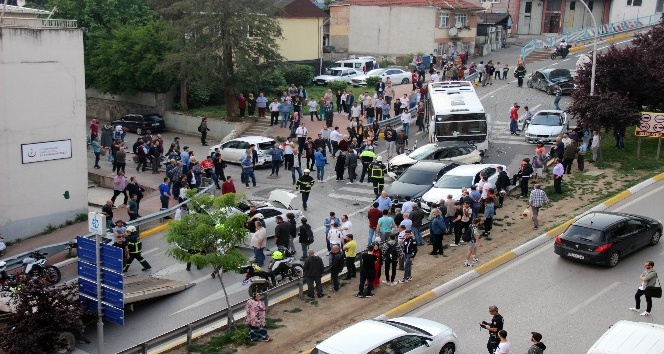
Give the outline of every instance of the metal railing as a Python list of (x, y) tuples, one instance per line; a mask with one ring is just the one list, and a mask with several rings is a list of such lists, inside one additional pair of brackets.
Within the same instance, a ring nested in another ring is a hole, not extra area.
[[(70, 241), (52, 244), (40, 247), (37, 249), (25, 252), (15, 255), (3, 260), (7, 263), (7, 269), (10, 270), (15, 269), (20, 267), (23, 259), (27, 257), (32, 252), (45, 249), (55, 249), (51, 254), (56, 254), (71, 248), (73, 243), (75, 243), (75, 234)], [(127, 222), (127, 225), (139, 226), (163, 219), (166, 217), (172, 217), (180, 206), (188, 202), (186, 199), (184, 202), (162, 211), (141, 217), (137, 219)], [(198, 194), (214, 193), (216, 189), (214, 184), (200, 190)], [(83, 235), (87, 238), (94, 238), (96, 234)]]
[(7, 27), (35, 28), (60, 28), (73, 29), (78, 28), (77, 24), (77, 20), (57, 19), (24, 18), (10, 17), (2, 17), (0, 20), (0, 26)]
[(568, 44), (583, 42), (592, 40), (597, 32), (599, 38), (614, 35), (631, 31), (638, 29), (656, 25), (660, 22), (660, 13), (648, 16), (640, 17), (630, 20), (625, 20), (612, 23), (604, 24), (594, 27), (563, 33), (557, 36), (548, 36), (544, 38), (532, 40), (521, 48), (521, 58), (525, 60), (527, 57), (535, 51), (555, 47), (561, 39), (565, 39)]

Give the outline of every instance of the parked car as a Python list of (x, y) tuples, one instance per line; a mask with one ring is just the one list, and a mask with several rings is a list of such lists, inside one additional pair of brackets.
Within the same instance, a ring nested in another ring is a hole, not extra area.
[(452, 161), (464, 164), (480, 163), (482, 160), (482, 155), (475, 145), (470, 145), (464, 142), (440, 142), (438, 143), (432, 143), (424, 145), (407, 154), (401, 154), (394, 157), (388, 162), (388, 175), (395, 179), (405, 171), (405, 170), (419, 161)]
[(659, 242), (662, 232), (662, 224), (658, 221), (647, 217), (632, 214), (608, 212), (588, 212), (573, 223), (561, 234), (555, 237), (554, 252), (562, 257), (589, 263), (605, 265), (611, 267), (615, 267), (623, 257), (646, 246), (654, 246)]
[(269, 149), (273, 147), (275, 143), (275, 140), (271, 138), (259, 136), (247, 136), (233, 139), (210, 147), (209, 154), (214, 153), (215, 149), (219, 148), (223, 160), (227, 163), (233, 163), (240, 164), (243, 156), (251, 144), (255, 144), (257, 150), (258, 158), (257, 166), (271, 164), (271, 159), (268, 155)]
[(422, 200), (422, 208), (428, 210), (433, 204), (437, 204), (442, 200), (446, 200), (448, 195), (452, 195), (454, 199), (459, 199), (461, 195), (461, 188), (469, 188), (473, 185), (477, 184), (480, 180), (480, 173), (483, 172), (488, 176), (488, 181), (494, 185), (498, 176), (497, 167), (501, 165), (506, 172), (507, 170), (504, 165), (494, 164), (474, 164), (472, 165), (461, 165), (449, 171), (436, 181), (432, 188), (423, 195)]
[(386, 82), (388, 77), (390, 78), (393, 84), (406, 84), (410, 83), (411, 77), (411, 73), (398, 68), (381, 68), (379, 69), (374, 69), (363, 75), (359, 75), (355, 77), (351, 80), (351, 85), (356, 86), (366, 86), (366, 81), (368, 77), (376, 76), (381, 78), (383, 82)]
[(367, 68), (372, 66), (371, 65), (377, 60), (373, 57), (368, 56), (365, 56), (354, 59), (348, 59), (344, 60), (336, 61), (333, 66), (338, 67), (353, 68), (357, 70), (361, 73), (365, 72)]
[(593, 345), (586, 354), (632, 353), (647, 354), (664, 354), (664, 325), (651, 323), (620, 320), (609, 328)]
[(313, 82), (316, 85), (326, 85), (331, 82), (341, 81), (349, 83), (351, 82), (351, 79), (363, 73), (354, 69), (350, 68), (338, 67), (328, 68), (325, 74), (314, 77)]
[(457, 335), (450, 327), (434, 321), (413, 317), (401, 317), (383, 321), (373, 320), (362, 321), (344, 329), (320, 343), (312, 350), (310, 354), (355, 354), (378, 353), (411, 353), (452, 354), (456, 351), (457, 345), (456, 341)]
[(165, 122), (161, 115), (154, 113), (150, 114), (128, 114), (119, 119), (113, 121), (111, 125), (115, 126), (120, 125), (127, 128), (130, 132), (134, 132), (139, 135), (143, 135), (145, 133), (157, 133), (165, 131)]
[(555, 143), (556, 138), (569, 130), (569, 123), (565, 112), (558, 110), (541, 110), (534, 114), (524, 133), (526, 142), (531, 143), (535, 143), (539, 141), (546, 143)]
[(556, 84), (560, 85), (563, 91), (563, 94), (570, 94), (574, 88), (574, 82), (570, 70), (566, 69), (561, 69), (545, 68), (534, 72), (527, 81), (528, 87), (538, 89), (544, 91), (548, 94), (551, 95), (555, 93), (555, 86)]
[(459, 163), (449, 162), (438, 162), (420, 161), (411, 166), (390, 185), (385, 189), (392, 200), (394, 208), (400, 208), (405, 201), (405, 197), (408, 196), (414, 201), (420, 199), (428, 190), (432, 188), (434, 183), (447, 172), (460, 165)]

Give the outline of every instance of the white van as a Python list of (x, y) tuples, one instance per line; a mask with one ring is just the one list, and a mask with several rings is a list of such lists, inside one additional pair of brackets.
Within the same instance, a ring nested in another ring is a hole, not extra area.
[(364, 72), (367, 68), (371, 68), (376, 58), (370, 57), (362, 57), (358, 59), (353, 59), (343, 60), (335, 62), (334, 67), (341, 67), (352, 68), (360, 72)]
[(658, 324), (621, 320), (609, 328), (595, 343), (588, 351), (587, 354), (664, 354), (664, 326)]

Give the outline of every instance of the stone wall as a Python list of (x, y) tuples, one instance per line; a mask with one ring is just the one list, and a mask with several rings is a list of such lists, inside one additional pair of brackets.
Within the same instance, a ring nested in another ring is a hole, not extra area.
[(172, 108), (174, 93), (174, 89), (167, 93), (138, 92), (130, 95), (121, 95), (102, 93), (93, 88), (86, 89), (87, 103), (87, 111), (86, 115), (89, 117), (97, 116), (102, 122), (115, 120), (126, 114), (135, 113), (158, 113), (164, 116), (167, 110)]

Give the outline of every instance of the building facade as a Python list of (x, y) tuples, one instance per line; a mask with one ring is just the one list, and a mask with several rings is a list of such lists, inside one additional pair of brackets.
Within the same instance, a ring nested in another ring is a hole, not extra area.
[(609, 18), (609, 22), (616, 22), (635, 19), (653, 15), (661, 15), (664, 10), (664, 0), (618, 0), (613, 2), (610, 11)]
[(280, 52), (286, 61), (305, 61), (318, 60), (321, 56), (322, 52), (324, 32), (324, 24), (327, 19), (327, 14), (309, 0), (281, 0), (277, 2), (282, 11), (278, 14), (277, 19), (282, 29), (282, 38), (278, 39), (277, 43), (279, 44)]
[(39, 234), (50, 225), (60, 225), (81, 213), (87, 213), (88, 207), (87, 183), (86, 106), (83, 53), (83, 32), (76, 27), (76, 21), (37, 18), (50, 13), (44, 11), (8, 6), (0, 18), (0, 167), (0, 232), (7, 241)]

